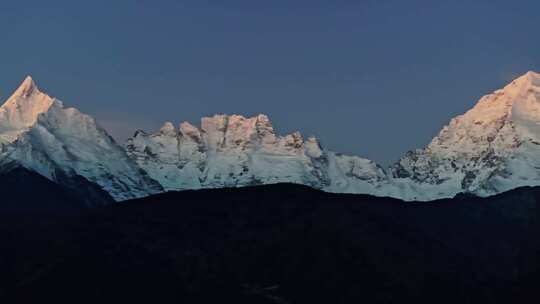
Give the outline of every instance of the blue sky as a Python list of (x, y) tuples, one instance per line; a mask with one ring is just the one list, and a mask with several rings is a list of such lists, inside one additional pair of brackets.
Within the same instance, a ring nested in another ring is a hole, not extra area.
[(31, 74), (40, 87), (68, 104), (94, 116), (116, 137), (123, 140), (137, 129), (155, 130), (166, 120), (178, 123), (185, 120), (198, 124), (200, 117), (220, 113), (251, 115), (267, 113), (280, 134), (299, 130), (306, 136), (315, 135), (331, 150), (368, 157), (384, 164), (391, 163), (406, 151), (424, 146), (449, 119), (467, 110), (483, 95), (502, 86), (516, 76), (530, 70), (540, 71), (540, 41), (536, 35), (540, 26), (538, 1), (353, 1), (282, 0), (270, 1), (77, 1), (59, 0), (43, 1), (27, 0), (23, 2), (4, 0), (0, 6), (0, 97), (6, 99), (26, 74)]

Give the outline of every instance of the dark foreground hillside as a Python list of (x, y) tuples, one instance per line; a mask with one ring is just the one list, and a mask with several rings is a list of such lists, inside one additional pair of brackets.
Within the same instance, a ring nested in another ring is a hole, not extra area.
[(0, 303), (124, 303), (135, 302), (158, 303), (535, 303), (540, 297), (540, 212), (538, 203), (540, 188), (523, 188), (488, 199), (466, 197), (429, 203), (407, 203), (396, 200), (366, 196), (326, 194), (303, 186), (282, 184), (249, 188), (191, 191), (164, 194), (88, 211), (82, 215), (40, 215), (28, 213), (3, 214), (0, 220)]

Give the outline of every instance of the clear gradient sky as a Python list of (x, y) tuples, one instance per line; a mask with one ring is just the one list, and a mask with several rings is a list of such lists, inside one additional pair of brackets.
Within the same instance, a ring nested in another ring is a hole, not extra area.
[(0, 5), (0, 98), (6, 99), (26, 74), (31, 74), (41, 88), (70, 105), (96, 117), (121, 142), (137, 129), (155, 130), (166, 120), (177, 123), (186, 120), (199, 124), (200, 117), (220, 113), (249, 115), (268, 113), (279, 133), (286, 133), (299, 130), (306, 136), (315, 135), (331, 150), (368, 157), (383, 164), (391, 163), (408, 150), (424, 146), (449, 119), (467, 110), (483, 95), (502, 86), (516, 76), (530, 70), (540, 71), (540, 1), (354, 1), (284, 0), (262, 1), (248, 0), (194, 1), (152, 0), (122, 1), (27, 0), (23, 1), (2, 1)]

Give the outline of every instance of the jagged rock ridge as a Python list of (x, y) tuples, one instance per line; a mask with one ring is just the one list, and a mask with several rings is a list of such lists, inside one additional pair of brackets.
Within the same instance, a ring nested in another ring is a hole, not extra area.
[(385, 172), (373, 162), (359, 157), (341, 155), (324, 150), (316, 138), (312, 137), (305, 139), (298, 132), (284, 136), (277, 135), (268, 117), (262, 114), (248, 119), (238, 115), (218, 115), (202, 118), (200, 129), (187, 122), (182, 123), (177, 130), (172, 123), (168, 122), (156, 133), (150, 134), (140, 131), (127, 141), (126, 150), (131, 158), (135, 161), (167, 190), (174, 190), (221, 187), (233, 187), (284, 182), (298, 183), (335, 192), (357, 192), (377, 194), (387, 182)]

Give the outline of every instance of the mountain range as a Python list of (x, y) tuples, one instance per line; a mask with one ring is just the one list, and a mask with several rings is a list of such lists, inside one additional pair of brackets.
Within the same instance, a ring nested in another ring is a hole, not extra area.
[(157, 133), (149, 133), (139, 130), (123, 145), (119, 144), (91, 117), (42, 92), (31, 77), (27, 77), (16, 91), (0, 108), (0, 175), (23, 169), (36, 173), (80, 196), (88, 206), (142, 197), (166, 191), (206, 188), (236, 187), (287, 182), (301, 184), (333, 193), (358, 193), (392, 197), (410, 201), (424, 201), (452, 197), (461, 193), (488, 196), (519, 187), (540, 185), (540, 74), (528, 72), (501, 89), (482, 97), (475, 106), (464, 114), (452, 119), (425, 148), (407, 152), (398, 162), (385, 169), (371, 160), (356, 156), (350, 156), (326, 150), (315, 137), (304, 138), (299, 132), (287, 135), (277, 135), (269, 118), (262, 114), (249, 118), (238, 115), (218, 115), (202, 118), (199, 127), (184, 121), (178, 127), (167, 121)]
[(0, 303), (107, 303), (112, 302), (151, 303), (361, 303), (527, 303), (536, 297), (540, 273), (540, 187), (521, 187), (539, 185), (540, 113), (538, 109), (540, 75), (530, 72), (498, 91), (483, 97), (473, 109), (451, 120), (426, 148), (408, 152), (395, 164), (386, 169), (367, 159), (328, 151), (313, 137), (305, 139), (300, 133), (277, 135), (267, 116), (216, 115), (202, 119), (200, 126), (167, 123), (155, 134), (139, 130), (123, 145), (118, 144), (93, 118), (43, 93), (29, 76), (0, 109), (0, 240)]

